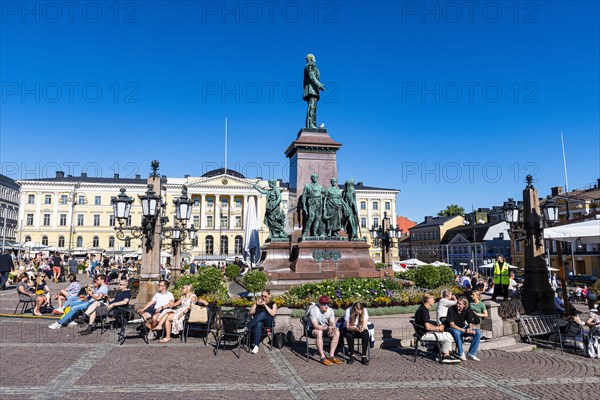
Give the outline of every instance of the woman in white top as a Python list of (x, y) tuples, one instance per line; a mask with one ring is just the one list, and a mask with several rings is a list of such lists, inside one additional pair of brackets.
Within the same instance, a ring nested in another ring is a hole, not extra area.
[(367, 351), (369, 346), (369, 333), (367, 326), (369, 318), (367, 310), (362, 303), (357, 302), (347, 309), (346, 309), (344, 318), (346, 326), (344, 330), (344, 335), (348, 344), (349, 352), (348, 364), (352, 364), (354, 361), (354, 339), (359, 337), (362, 341), (362, 357), (361, 361), (363, 365), (368, 365)]
[[(171, 334), (179, 334), (183, 329), (184, 315), (191, 309), (191, 305), (198, 301), (192, 284), (187, 284), (183, 286), (182, 295), (180, 299), (169, 304), (169, 308), (162, 311), (158, 319), (158, 324), (152, 331), (162, 330), (164, 325), (165, 333), (165, 337), (159, 340), (160, 343), (165, 343), (171, 341)], [(180, 308), (173, 309), (178, 306)]]

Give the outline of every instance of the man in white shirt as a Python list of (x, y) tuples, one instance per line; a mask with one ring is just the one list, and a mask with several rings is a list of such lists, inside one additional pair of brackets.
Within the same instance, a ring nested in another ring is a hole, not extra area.
[(146, 326), (149, 331), (157, 325), (159, 316), (162, 311), (171, 307), (175, 301), (172, 293), (168, 291), (169, 281), (161, 280), (158, 284), (158, 291), (154, 296), (143, 308), (138, 310), (138, 311), (146, 321)]
[(438, 304), (436, 314), (436, 319), (438, 323), (442, 323), (441, 318), (446, 318), (448, 311), (449, 307), (451, 307), (457, 304), (457, 300), (450, 290), (444, 289), (441, 293), (441, 298)]
[[(340, 332), (336, 325), (336, 321), (333, 309), (329, 308), (330, 300), (328, 296), (321, 296), (319, 299), (319, 305), (312, 307), (309, 314), (308, 329), (308, 334), (316, 339), (316, 345), (320, 358), (320, 362), (324, 365), (330, 366), (334, 364), (342, 364), (342, 361), (335, 357), (335, 353), (339, 340)], [(330, 354), (329, 358), (325, 357), (324, 348), (323, 335), (327, 335), (331, 337)]]

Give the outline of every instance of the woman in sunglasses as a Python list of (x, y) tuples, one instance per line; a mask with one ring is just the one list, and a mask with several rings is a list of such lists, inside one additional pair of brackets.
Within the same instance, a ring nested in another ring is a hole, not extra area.
[(277, 312), (277, 306), (275, 302), (271, 301), (270, 296), (270, 290), (263, 290), (260, 297), (252, 306), (249, 312), (253, 317), (248, 326), (248, 331), (251, 335), (253, 332), (254, 345), (251, 351), (252, 355), (258, 353), (260, 344), (262, 337), (262, 330), (264, 327), (268, 327), (272, 328), (274, 323), (274, 317)]

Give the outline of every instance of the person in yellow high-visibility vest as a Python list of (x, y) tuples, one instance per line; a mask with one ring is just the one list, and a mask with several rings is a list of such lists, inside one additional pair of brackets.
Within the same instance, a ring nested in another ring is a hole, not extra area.
[(501, 294), (504, 298), (505, 301), (508, 300), (508, 290), (510, 282), (509, 273), (509, 264), (507, 263), (502, 255), (498, 255), (497, 260), (494, 264), (494, 273), (493, 277), (494, 289), (493, 294), (491, 300), (496, 301), (497, 296)]

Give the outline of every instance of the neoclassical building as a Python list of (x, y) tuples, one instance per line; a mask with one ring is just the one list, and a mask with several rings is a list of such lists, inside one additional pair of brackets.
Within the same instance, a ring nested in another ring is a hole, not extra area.
[(18, 222), (20, 188), (18, 183), (9, 177), (0, 174), (0, 245), (4, 239), (7, 245), (17, 240), (16, 233)]
[[(140, 225), (142, 217), (141, 205), (137, 197), (147, 190), (147, 180), (138, 175), (133, 178), (122, 178), (115, 174), (112, 178), (81, 176), (66, 176), (60, 171), (52, 178), (24, 180), (19, 181), (21, 188), (19, 220), (23, 229), (19, 232), (22, 242), (28, 241), (60, 251), (81, 254), (104, 252), (116, 256), (136, 251), (140, 248), (141, 241), (131, 236), (120, 241), (116, 236), (111, 197), (119, 194), (120, 188), (126, 188), (127, 195), (134, 198), (130, 218), (126, 225)], [(269, 182), (261, 178), (249, 179), (237, 171), (220, 168), (208, 172), (198, 177), (188, 176), (172, 178), (163, 177), (163, 200), (166, 205), (166, 215), (169, 219), (168, 226), (173, 226), (175, 209), (173, 200), (181, 195), (183, 185), (187, 187), (188, 195), (193, 201), (191, 220), (187, 224), (199, 229), (197, 237), (194, 241), (187, 240), (183, 255), (189, 259), (196, 257), (207, 260), (218, 260), (242, 255), (246, 218), (244, 213), (251, 198), (256, 207), (260, 238), (263, 243), (268, 238), (268, 228), (263, 222), (265, 207), (265, 198), (253, 188), (254, 183), (265, 189)], [(360, 182), (355, 185), (361, 233), (370, 242), (369, 229), (373, 224), (380, 225), (384, 212), (394, 221), (396, 213), (396, 190), (370, 187)], [(287, 183), (279, 180), (277, 184), (282, 194), (282, 209), (287, 214), (289, 194)], [(377, 262), (381, 256), (381, 249), (372, 247), (371, 254)], [(163, 250), (170, 252), (170, 239), (164, 239)]]

